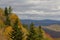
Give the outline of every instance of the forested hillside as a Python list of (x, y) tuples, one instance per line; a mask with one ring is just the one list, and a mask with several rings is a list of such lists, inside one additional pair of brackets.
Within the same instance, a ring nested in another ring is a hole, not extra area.
[(54, 40), (54, 39), (47, 35), (44, 31), (45, 30), (42, 30), (41, 26), (37, 27), (34, 26), (34, 23), (31, 23), (29, 29), (28, 26), (23, 24), (23, 26), (20, 20), (16, 14), (14, 13), (12, 13), (12, 8), (10, 7), (5, 7), (5, 9), (0, 8), (0, 40)]

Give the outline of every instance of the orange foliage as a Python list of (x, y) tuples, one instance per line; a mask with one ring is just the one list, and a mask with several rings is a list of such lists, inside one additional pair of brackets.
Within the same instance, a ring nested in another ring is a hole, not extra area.
[(17, 15), (13, 14), (12, 14), (8, 17), (10, 17), (10, 19), (14, 21), (14, 20), (18, 19)]
[(12, 30), (12, 27), (10, 26), (6, 27), (5, 30), (4, 35), (7, 35), (7, 37)]

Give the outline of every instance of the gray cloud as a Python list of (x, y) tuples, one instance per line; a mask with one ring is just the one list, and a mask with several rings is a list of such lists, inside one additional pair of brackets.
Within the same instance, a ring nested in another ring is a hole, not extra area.
[(47, 19), (58, 20), (60, 20), (60, 19), (59, 19), (60, 15), (56, 16), (58, 15), (54, 16), (56, 15), (52, 16), (54, 15), (45, 15), (44, 17), (44, 15), (32, 14), (22, 14), (18, 15), (20, 17), (18, 18), (25, 19), (29, 19), (38, 20)]
[[(3, 7), (11, 5), (15, 13), (22, 19), (39, 19), (37, 20), (44, 19), (52, 19), (57, 20), (55, 19), (60, 20), (59, 16), (60, 18), (60, 0), (0, 0), (0, 7), (5, 8)], [(21, 15), (19, 15), (20, 13)], [(23, 14), (24, 15), (22, 15), (22, 14)]]

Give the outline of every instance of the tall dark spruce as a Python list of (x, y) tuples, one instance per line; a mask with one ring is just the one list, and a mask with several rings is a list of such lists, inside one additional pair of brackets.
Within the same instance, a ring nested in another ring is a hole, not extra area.
[(37, 35), (34, 28), (34, 24), (32, 22), (30, 25), (29, 35), (27, 36), (27, 40), (36, 40), (37, 39)]
[(23, 33), (21, 28), (18, 28), (18, 20), (16, 20), (16, 22), (13, 27), (13, 31), (11, 32), (10, 37), (12, 40), (22, 40), (23, 38)]
[(5, 7), (5, 10), (4, 10), (6, 18), (5, 24), (8, 25), (10, 25), (10, 21), (9, 17), (10, 13), (11, 15), (12, 9), (10, 6), (9, 8)]
[(38, 40), (44, 40), (43, 36), (43, 32), (41, 26), (39, 26), (38, 35)]

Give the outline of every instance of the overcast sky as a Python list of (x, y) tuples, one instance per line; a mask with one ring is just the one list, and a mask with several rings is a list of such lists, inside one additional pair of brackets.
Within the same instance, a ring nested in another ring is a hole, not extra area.
[(0, 7), (4, 8), (4, 7), (8, 6), (12, 6), (14, 12), (18, 15), (20, 19), (27, 19), (40, 20), (47, 19), (56, 20), (60, 20), (60, 0), (0, 0)]

